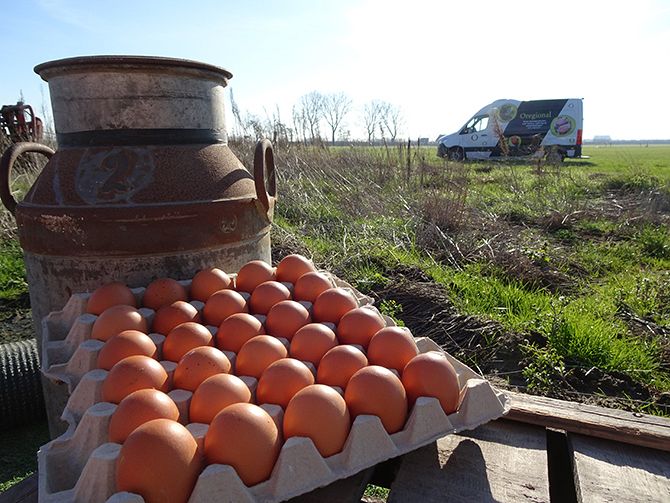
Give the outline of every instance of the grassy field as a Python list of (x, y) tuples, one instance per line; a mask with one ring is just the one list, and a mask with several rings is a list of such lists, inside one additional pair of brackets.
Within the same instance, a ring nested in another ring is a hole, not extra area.
[[(670, 145), (586, 147), (589, 159), (567, 160), (560, 168), (529, 162), (447, 162), (437, 158), (433, 147), (408, 151), (403, 148), (343, 148), (281, 147), (276, 150), (280, 195), (272, 237), (274, 260), (290, 252), (302, 252), (375, 298), (381, 310), (411, 328), (416, 335), (428, 335), (498, 385), (551, 396), (667, 415), (670, 409)], [(24, 269), (12, 217), (0, 209), (0, 342), (30, 336), (29, 311)], [(18, 455), (1, 457), (0, 492), (34, 470), (34, 449), (47, 438), (43, 424), (8, 433), (26, 449), (9, 448)], [(244, 165), (251, 166), (252, 145), (232, 145)], [(34, 175), (26, 171), (13, 186), (20, 197)]]

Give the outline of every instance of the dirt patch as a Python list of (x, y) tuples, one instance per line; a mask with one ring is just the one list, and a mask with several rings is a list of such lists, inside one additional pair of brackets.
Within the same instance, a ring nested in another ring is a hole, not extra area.
[(16, 299), (9, 301), (4, 299), (0, 299), (0, 344), (18, 341), (28, 339), (34, 337), (34, 332), (32, 326), (32, 315), (29, 297), (27, 292)]
[(9, 308), (0, 304), (0, 344), (18, 341), (28, 339), (34, 337), (34, 333), (32, 325), (32, 314), (30, 308), (20, 307), (13, 307)]
[(555, 260), (551, 260), (547, 257), (537, 252), (535, 259), (517, 250), (508, 251), (504, 250), (495, 254), (491, 260), (491, 265), (502, 270), (506, 277), (515, 279), (528, 288), (532, 289), (543, 288), (553, 293), (570, 294), (576, 287), (575, 281), (552, 266)]
[(595, 201), (592, 205), (592, 210), (596, 212), (599, 217), (616, 222), (623, 226), (631, 225), (638, 226), (647, 223), (656, 225), (667, 224), (670, 220), (670, 190), (656, 189), (646, 190), (627, 190), (623, 189), (607, 190), (601, 199)]

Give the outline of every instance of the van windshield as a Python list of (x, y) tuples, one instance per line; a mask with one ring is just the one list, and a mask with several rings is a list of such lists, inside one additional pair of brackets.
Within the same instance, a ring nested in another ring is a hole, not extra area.
[(489, 115), (474, 116), (465, 126), (462, 130), (460, 134), (469, 134), (486, 130), (488, 126), (489, 119)]

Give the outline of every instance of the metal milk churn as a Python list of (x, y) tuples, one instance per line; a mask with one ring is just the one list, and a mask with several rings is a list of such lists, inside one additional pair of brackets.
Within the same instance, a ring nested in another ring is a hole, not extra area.
[[(265, 140), (258, 143), (251, 174), (228, 148), (224, 112), (224, 90), (231, 73), (219, 67), (182, 59), (126, 56), (95, 56), (63, 59), (40, 64), (34, 69), (49, 85), (59, 151), (33, 143), (16, 143), (4, 154), (0, 168), (0, 194), (6, 207), (15, 215), (25, 260), (36, 336), (41, 350), (41, 319), (50, 312), (62, 308), (72, 293), (90, 291), (108, 281), (119, 280), (131, 286), (145, 285), (156, 277), (191, 278), (201, 268), (215, 266), (234, 273), (248, 260), (261, 259), (270, 262), (270, 230), (276, 196), (274, 162), (270, 143)], [(24, 152), (38, 152), (51, 158), (23, 200), (17, 204), (8, 189), (12, 162)], [(52, 436), (62, 430), (63, 423), (57, 423), (68, 394), (55, 383), (44, 381), (44, 391)]]

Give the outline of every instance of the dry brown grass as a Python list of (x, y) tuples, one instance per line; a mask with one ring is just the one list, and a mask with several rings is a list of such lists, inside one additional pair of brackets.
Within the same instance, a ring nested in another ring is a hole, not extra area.
[[(18, 158), (13, 166), (10, 175), (10, 187), (13, 195), (19, 201), (21, 200), (33, 184), (47, 162), (45, 157), (38, 154), (25, 154)], [(16, 223), (14, 218), (7, 210), (4, 205), (0, 205), (0, 238), (4, 239), (16, 237)], [(10, 139), (0, 132), (0, 156), (11, 146)], [(54, 142), (45, 140), (44, 143), (55, 149), (56, 147)]]

